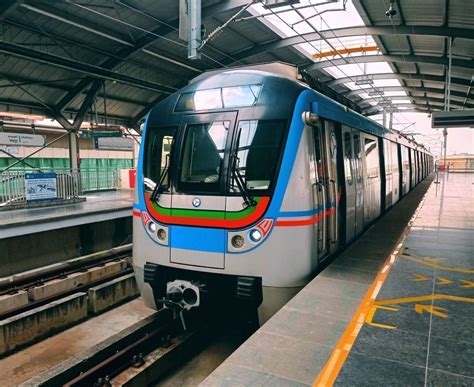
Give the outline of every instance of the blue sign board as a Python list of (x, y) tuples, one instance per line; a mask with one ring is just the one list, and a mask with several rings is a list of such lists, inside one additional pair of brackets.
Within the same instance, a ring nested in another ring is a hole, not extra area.
[(25, 173), (25, 183), (26, 197), (27, 201), (49, 200), (57, 198), (57, 194), (56, 173)]

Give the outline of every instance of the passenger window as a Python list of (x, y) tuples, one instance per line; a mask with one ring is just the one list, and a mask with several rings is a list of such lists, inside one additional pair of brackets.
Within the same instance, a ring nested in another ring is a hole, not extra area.
[(367, 172), (367, 178), (372, 179), (379, 177), (379, 158), (376, 139), (375, 140), (369, 138), (365, 138), (365, 153)]
[(361, 156), (361, 152), (360, 135), (358, 134), (354, 134), (353, 136), (354, 152), (354, 157), (356, 165), (356, 175), (357, 181), (358, 183), (362, 182), (362, 173)]
[(345, 132), (344, 137), (344, 166), (345, 174), (348, 185), (352, 185), (353, 183), (352, 164), (352, 142), (351, 135), (347, 132)]

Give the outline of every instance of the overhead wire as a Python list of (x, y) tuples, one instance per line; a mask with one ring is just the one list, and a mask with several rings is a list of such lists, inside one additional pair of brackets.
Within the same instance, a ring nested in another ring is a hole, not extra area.
[[(275, 14), (271, 8), (270, 11), (282, 21), (286, 26), (292, 30), (301, 38), (308, 44), (312, 46), (318, 53), (322, 52), (315, 46), (314, 41), (309, 40), (302, 34), (301, 34), (292, 27), (284, 20), (283, 20), (279, 14)], [(365, 91), (368, 89), (363, 88), (359, 85), (356, 84), (356, 80), (351, 76), (344, 71), (338, 68), (338, 69), (344, 76), (352, 81), (355, 85), (359, 87), (360, 90)], [(328, 58), (329, 59), (325, 59), (330, 62), (333, 66), (338, 67), (333, 60)], [(310, 25), (314, 32), (321, 36), (313, 25)], [(371, 96), (368, 98), (374, 100), (374, 102), (378, 103), (378, 100)], [(296, 11), (295, 6), (292, 5), (289, 11), (294, 10)], [(352, 57), (352, 59), (356, 64), (358, 63)], [(314, 7), (318, 6), (318, 4), (313, 4)], [(297, 12), (300, 17), (302, 16)]]
[[(74, 5), (89, 12), (96, 14), (108, 19), (135, 29), (163, 40), (176, 45), (187, 48), (187, 44), (182, 43), (159, 34), (153, 32), (146, 29), (116, 18), (83, 5), (66, 0), (68, 4)], [(221, 67), (227, 68), (225, 64), (209, 55), (204, 53), (201, 54), (212, 62), (217, 64)], [(222, 55), (231, 59), (235, 62), (241, 62), (228, 54), (221, 51), (211, 46), (207, 46), (211, 49)], [(174, 30), (177, 30), (177, 28), (167, 23), (160, 21), (165, 25)], [(120, 2), (117, 4), (125, 4)], [(144, 13), (149, 17), (151, 16)]]

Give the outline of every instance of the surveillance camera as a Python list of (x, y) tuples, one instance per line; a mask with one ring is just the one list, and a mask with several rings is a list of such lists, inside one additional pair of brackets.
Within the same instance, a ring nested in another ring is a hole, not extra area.
[(397, 13), (397, 10), (392, 6), (395, 5), (391, 1), (389, 9), (385, 12), (385, 15), (390, 18), (394, 17)]

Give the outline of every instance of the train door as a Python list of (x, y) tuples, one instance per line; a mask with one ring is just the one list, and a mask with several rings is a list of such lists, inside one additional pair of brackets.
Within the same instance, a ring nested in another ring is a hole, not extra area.
[(399, 151), (398, 144), (394, 143), (395, 142), (390, 142), (392, 153), (392, 166), (393, 182), (392, 201), (392, 205), (398, 202), (400, 195), (400, 189), (399, 184), (401, 172), (399, 161)]
[(355, 236), (361, 234), (364, 228), (364, 192), (363, 175), (362, 152), (361, 139), (360, 132), (353, 128), (353, 132), (352, 136), (353, 140), (354, 158), (354, 172), (355, 178), (354, 178), (356, 198), (355, 199)]
[(364, 201), (363, 211), (364, 213), (364, 227), (368, 226), (371, 223), (380, 215), (381, 209), (381, 195), (380, 162), (377, 137), (365, 134), (362, 136), (364, 149), (363, 153)]
[(326, 212), (327, 236), (329, 252), (331, 254), (338, 250), (338, 216), (339, 192), (339, 187), (337, 175), (337, 140), (335, 123), (331, 121), (324, 121), (325, 148), (325, 152), (327, 163), (327, 178), (326, 182), (327, 190), (327, 203)]
[(316, 236), (317, 244), (318, 258), (320, 262), (329, 254), (328, 239), (328, 218), (326, 215), (330, 194), (328, 174), (328, 169), (326, 153), (324, 130), (324, 123), (322, 120), (319, 125), (312, 126), (313, 130), (314, 146), (315, 157), (314, 159), (316, 175), (316, 181), (313, 185), (313, 195), (316, 206), (318, 206), (319, 215), (319, 221), (314, 223), (314, 231)]
[(414, 155), (414, 150), (411, 148), (409, 148), (410, 171), (410, 190), (414, 188), (416, 184), (416, 164)]
[(354, 153), (352, 130), (350, 127), (342, 126), (342, 143), (344, 177), (345, 207), (345, 228), (346, 244), (353, 240), (355, 236), (356, 218), (356, 193)]
[(392, 170), (392, 158), (393, 156), (391, 150), (391, 144), (389, 140), (383, 138), (384, 156), (385, 178), (385, 210), (392, 206), (393, 202), (393, 186), (394, 182)]

